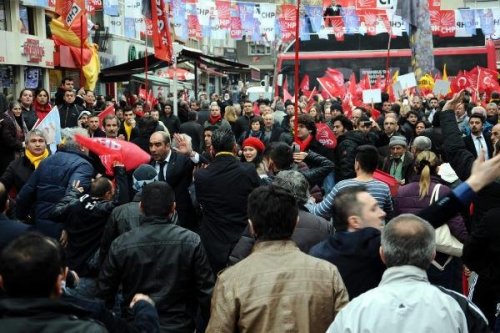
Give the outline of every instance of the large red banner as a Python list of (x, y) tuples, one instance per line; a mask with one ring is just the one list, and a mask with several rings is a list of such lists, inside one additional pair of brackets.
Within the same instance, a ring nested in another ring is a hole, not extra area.
[(167, 62), (172, 62), (172, 42), (170, 33), (170, 29), (168, 17), (168, 8), (163, 0), (151, 0), (152, 16), (152, 21), (153, 43), (155, 55), (156, 58), (163, 60)]

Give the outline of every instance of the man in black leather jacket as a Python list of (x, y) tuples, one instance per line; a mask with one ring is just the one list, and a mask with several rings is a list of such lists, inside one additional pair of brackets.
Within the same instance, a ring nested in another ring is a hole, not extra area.
[(141, 225), (118, 237), (113, 242), (101, 270), (98, 281), (98, 296), (104, 299), (108, 306), (112, 306), (120, 283), (125, 303), (129, 303), (135, 293), (139, 291), (146, 291), (156, 304), (160, 320), (161, 331), (167, 332), (192, 333), (195, 327), (194, 320), (199, 308), (203, 319), (208, 320), (211, 295), (214, 283), (214, 278), (203, 247), (198, 235), (171, 222), (171, 218), (175, 211), (174, 191), (166, 182), (154, 182), (145, 186), (142, 191), (141, 208), (145, 216), (142, 221)]

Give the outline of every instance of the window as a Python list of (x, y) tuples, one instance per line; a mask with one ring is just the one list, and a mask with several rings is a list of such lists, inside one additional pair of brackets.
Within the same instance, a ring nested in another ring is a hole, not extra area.
[(8, 20), (9, 12), (8, 5), (8, 1), (4, 0), (0, 0), (0, 30), (4, 31), (7, 30), (8, 30)]
[(20, 19), (19, 26), (19, 30), (21, 33), (26, 34), (35, 35), (35, 17), (34, 13), (35, 9), (34, 8), (21, 5), (19, 5), (19, 13)]
[(248, 55), (271, 55), (271, 47), (265, 45), (253, 43), (249, 43), (248, 46)]

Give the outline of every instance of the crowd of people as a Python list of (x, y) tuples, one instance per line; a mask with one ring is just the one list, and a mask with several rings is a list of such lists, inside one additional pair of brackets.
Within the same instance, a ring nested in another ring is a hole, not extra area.
[[(496, 92), (485, 106), (474, 105), (465, 91), (446, 98), (431, 96), (406, 96), (393, 103), (384, 92), (381, 103), (344, 110), (341, 99), (301, 96), (296, 104), (281, 99), (233, 102), (229, 99), (203, 93), (190, 100), (179, 98), (176, 109), (170, 98), (158, 98), (156, 105), (133, 94), (117, 103), (111, 98), (97, 101), (93, 91), (75, 90), (72, 79), (64, 78), (52, 102), (48, 90), (23, 90), (0, 117), (0, 327), (7, 332), (73, 331), (124, 332), (499, 332), (500, 284), (500, 228), (496, 217), (500, 215), (500, 97)], [(130, 141), (150, 155), (150, 162), (128, 171), (123, 160), (114, 160), (111, 174), (99, 157), (77, 140), (77, 135)], [(62, 139), (54, 153), (49, 152), (47, 133), (36, 126), (52, 109), (51, 102), (58, 107)], [(334, 138), (334, 147), (316, 136), (320, 125), (326, 125)], [(115, 113), (100, 117), (101, 111), (112, 105)]]

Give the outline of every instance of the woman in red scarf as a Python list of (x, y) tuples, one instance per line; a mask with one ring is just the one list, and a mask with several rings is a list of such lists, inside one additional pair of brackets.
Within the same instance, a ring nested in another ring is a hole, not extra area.
[(48, 91), (42, 88), (36, 91), (35, 95), (34, 108), (39, 121), (42, 121), (51, 110), (52, 108), (51, 104), (49, 102), (49, 95)]

